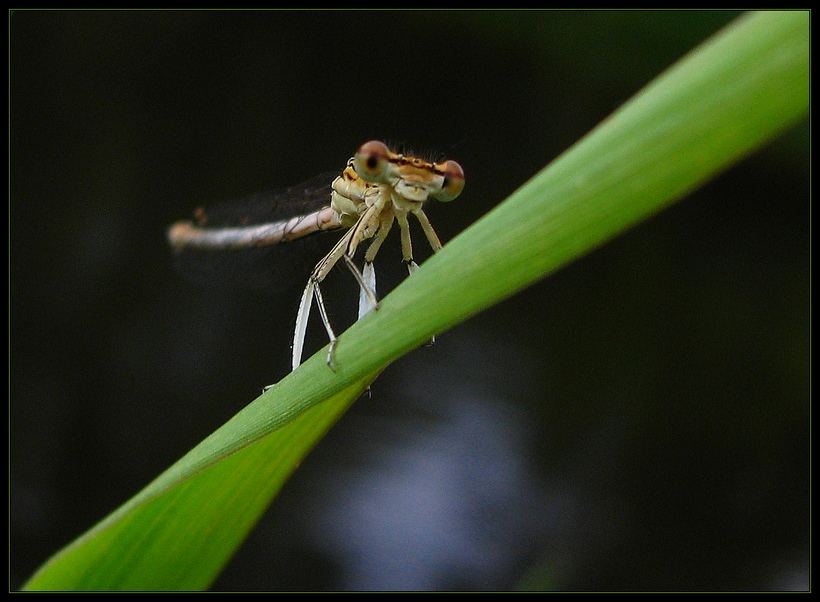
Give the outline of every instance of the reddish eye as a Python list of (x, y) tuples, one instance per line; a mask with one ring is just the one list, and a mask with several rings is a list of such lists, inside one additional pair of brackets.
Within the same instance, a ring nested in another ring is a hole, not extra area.
[(465, 179), (463, 170), (459, 164), (451, 160), (447, 160), (442, 167), (443, 175), (442, 190), (433, 196), (438, 200), (444, 202), (448, 202), (456, 198), (463, 190), (465, 183)]
[(360, 177), (369, 182), (379, 182), (386, 172), (389, 162), (388, 158), (390, 152), (387, 146), (381, 142), (377, 141), (369, 141), (361, 146), (356, 153), (354, 157), (354, 169)]

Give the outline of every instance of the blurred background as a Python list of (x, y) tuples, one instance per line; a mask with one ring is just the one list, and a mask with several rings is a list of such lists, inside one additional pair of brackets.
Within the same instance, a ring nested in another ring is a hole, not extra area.
[[(460, 199), (427, 212), (444, 242), (453, 238), (587, 132), (669, 65), (738, 16), (736, 12), (13, 11), (10, 22), (10, 588), (15, 589), (48, 557), (108, 514), (288, 371), (292, 325), (307, 271), (272, 295), (219, 282), (198, 287), (176, 273), (165, 239), (166, 227), (196, 207), (298, 182), (325, 171), (341, 169), (360, 143), (373, 138), (407, 143), (458, 160), (468, 177)], [(417, 350), (388, 368), (304, 462), (218, 580), (214, 590), (791, 590), (809, 587), (809, 136), (805, 122), (676, 205), (529, 289), (438, 337), (436, 346)], [(355, 291), (336, 303), (356, 305)]]

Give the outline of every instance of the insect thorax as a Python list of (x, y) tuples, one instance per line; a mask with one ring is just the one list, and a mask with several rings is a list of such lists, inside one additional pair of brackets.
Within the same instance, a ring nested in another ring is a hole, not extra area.
[(368, 200), (378, 194), (379, 186), (365, 182), (356, 172), (349, 161), (347, 166), (341, 175), (336, 178), (332, 184), (331, 207), (338, 214), (343, 227), (352, 227), (369, 205)]

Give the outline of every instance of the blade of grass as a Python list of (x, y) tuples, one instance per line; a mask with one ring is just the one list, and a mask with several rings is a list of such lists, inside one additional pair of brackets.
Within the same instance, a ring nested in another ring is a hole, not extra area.
[[(202, 458), (196, 448), (140, 493), (56, 555), (34, 575), (25, 588), (32, 590), (155, 590), (198, 590), (207, 587), (216, 577), (285, 481), (307, 453), (358, 396), (373, 377), (369, 377), (329, 397), (325, 403), (295, 417), (280, 416), (286, 423), (272, 435), (250, 445), (231, 447), (233, 452), (217, 461), (217, 456)], [(242, 440), (241, 427), (236, 431), (232, 420), (218, 431), (225, 439)], [(193, 468), (199, 461), (209, 465), (206, 470)], [(174, 470), (187, 465), (191, 471)]]
[(326, 369), (323, 351), (247, 407), (110, 516), (49, 560), (26, 584), (26, 589), (200, 589), (210, 584), (299, 461), (383, 367), (431, 337), (534, 282), (676, 200), (801, 119), (808, 110), (808, 12), (802, 11), (756, 13), (744, 16), (674, 66), (562, 156), (519, 189), (510, 198), (446, 246), (383, 301), (380, 309), (354, 325), (338, 339), (336, 373)]

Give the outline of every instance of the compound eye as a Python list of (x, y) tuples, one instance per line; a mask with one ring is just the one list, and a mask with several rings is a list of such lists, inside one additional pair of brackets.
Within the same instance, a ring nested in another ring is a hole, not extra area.
[(354, 157), (354, 168), (358, 175), (368, 182), (380, 182), (386, 174), (389, 163), (389, 149), (384, 143), (377, 141), (368, 141), (359, 148)]
[(463, 170), (457, 162), (449, 160), (444, 163), (442, 170), (443, 174), (442, 190), (433, 196), (438, 200), (444, 202), (449, 202), (459, 196), (463, 189), (465, 184), (465, 178)]

